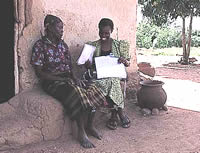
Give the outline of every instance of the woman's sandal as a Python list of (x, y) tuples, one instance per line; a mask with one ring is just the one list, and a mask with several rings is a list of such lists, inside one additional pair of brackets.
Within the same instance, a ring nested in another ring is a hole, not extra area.
[(117, 119), (113, 118), (110, 118), (107, 122), (106, 126), (110, 129), (112, 130), (116, 130), (117, 128), (118, 123), (118, 119), (116, 118)]
[(123, 128), (129, 128), (130, 127), (130, 123), (131, 123), (127, 115), (124, 115), (124, 116), (120, 118), (122, 125)]

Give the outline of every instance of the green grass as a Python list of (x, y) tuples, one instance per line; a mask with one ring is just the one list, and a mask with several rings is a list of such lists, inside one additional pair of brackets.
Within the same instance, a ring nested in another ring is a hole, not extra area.
[[(183, 53), (183, 49), (181, 48), (173, 47), (171, 48), (155, 49), (148, 49), (142, 48), (138, 48), (137, 51), (138, 55), (140, 53), (144, 55), (155, 55), (170, 56), (176, 56), (177, 54), (182, 55)], [(199, 48), (195, 47), (191, 47), (190, 56), (200, 56), (200, 46)]]

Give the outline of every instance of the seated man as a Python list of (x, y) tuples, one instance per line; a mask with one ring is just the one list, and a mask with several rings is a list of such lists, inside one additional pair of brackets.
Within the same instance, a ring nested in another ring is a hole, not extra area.
[(34, 66), (36, 74), (39, 77), (41, 85), (44, 91), (62, 103), (67, 113), (72, 120), (76, 120), (78, 127), (78, 138), (81, 145), (86, 148), (92, 148), (96, 146), (91, 142), (89, 140), (85, 130), (84, 120), (86, 116), (88, 120), (86, 127), (91, 135), (99, 139), (103, 138), (97, 131), (93, 124), (94, 117), (95, 113), (95, 109), (106, 101), (106, 100), (102, 92), (95, 85), (91, 84), (85, 84), (77, 79), (73, 74), (72, 69), (71, 57), (68, 48), (67, 44), (62, 40), (63, 30), (63, 23), (61, 19), (55, 16), (51, 15), (47, 15), (44, 21), (45, 31), (45, 35), (34, 44), (32, 51), (31, 64)]

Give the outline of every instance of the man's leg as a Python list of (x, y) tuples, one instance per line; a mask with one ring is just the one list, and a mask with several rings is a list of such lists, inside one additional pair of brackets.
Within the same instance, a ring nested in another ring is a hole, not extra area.
[(96, 110), (95, 109), (91, 109), (91, 110), (88, 114), (87, 127), (89, 134), (100, 140), (102, 139), (102, 135), (98, 133), (98, 132), (94, 125), (94, 121)]
[(85, 130), (85, 126), (84, 124), (85, 120), (84, 120), (86, 115), (85, 113), (81, 113), (80, 115), (76, 120), (78, 128), (78, 139), (81, 145), (85, 148), (94, 148), (95, 146), (94, 144), (90, 142)]

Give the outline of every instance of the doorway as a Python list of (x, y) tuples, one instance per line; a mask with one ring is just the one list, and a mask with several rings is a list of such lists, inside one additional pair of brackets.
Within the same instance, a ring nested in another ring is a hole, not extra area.
[(6, 9), (2, 9), (4, 10), (2, 14), (6, 17), (2, 18), (4, 21), (1, 22), (2, 26), (3, 34), (1, 34), (1, 38), (2, 42), (1, 43), (2, 47), (1, 47), (0, 66), (0, 72), (1, 70), (0, 79), (0, 103), (3, 103), (7, 101), (12, 97), (15, 95), (15, 88), (14, 69), (14, 2), (10, 0), (4, 2), (4, 4)]

